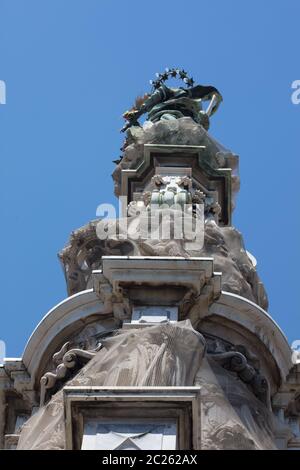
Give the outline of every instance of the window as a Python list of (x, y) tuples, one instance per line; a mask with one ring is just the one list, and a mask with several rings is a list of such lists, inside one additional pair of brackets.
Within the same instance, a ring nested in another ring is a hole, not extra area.
[(73, 386), (64, 388), (64, 400), (67, 449), (122, 450), (129, 450), (196, 449), (200, 449), (201, 440), (200, 409), (200, 387), (92, 387)]

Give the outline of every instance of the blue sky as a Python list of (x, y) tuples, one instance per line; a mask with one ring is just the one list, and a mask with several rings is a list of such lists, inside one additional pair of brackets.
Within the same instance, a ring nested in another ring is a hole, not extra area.
[(288, 336), (289, 341), (300, 338), (300, 316), (298, 303), (300, 254), (299, 241), (300, 165), (299, 161), (300, 107), (291, 103), (291, 83), (300, 78), (299, 61), (299, 31), (300, 3), (296, 0), (267, 1), (211, 0), (170, 1), (64, 0), (0, 0), (0, 79), (5, 81), (7, 89), (7, 104), (0, 105), (1, 211), (1, 317), (0, 338), (6, 342), (8, 356), (20, 356), (30, 334), (47, 311), (66, 296), (64, 277), (56, 254), (65, 244), (71, 231), (95, 217), (97, 204), (115, 201), (111, 176), (122, 140), (119, 130), (123, 123), (121, 115), (130, 106), (137, 95), (150, 89), (149, 80), (166, 67), (178, 66), (186, 69), (198, 83), (215, 85), (221, 92), (225, 100), (212, 120), (210, 131), (215, 138), (240, 156), (241, 188), (234, 217), (234, 225), (243, 233), (247, 248), (258, 259), (258, 269), (269, 295), (271, 314)]

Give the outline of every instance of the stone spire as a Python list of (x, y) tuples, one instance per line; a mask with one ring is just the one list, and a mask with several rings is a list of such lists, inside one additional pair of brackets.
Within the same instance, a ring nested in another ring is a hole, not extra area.
[[(48, 312), (31, 336), (21, 359), (7, 361), (0, 371), (2, 416), (8, 401), (17, 419), (6, 419), (1, 433), (8, 449), (19, 441), (18, 448), (25, 449), (250, 449), (300, 448), (299, 413), (299, 366), (292, 363), (291, 350), (282, 332), (267, 312), (267, 295), (257, 273), (256, 260), (245, 248), (241, 234), (232, 224), (235, 196), (239, 189), (238, 156), (226, 149), (208, 133), (210, 119), (223, 99), (220, 93), (214, 86), (196, 85), (183, 69), (168, 69), (152, 83), (153, 89), (125, 113), (125, 141), (113, 175), (115, 194), (120, 200), (121, 216), (92, 220), (86, 225), (72, 232), (69, 242), (59, 255), (65, 273), (68, 297)], [(170, 78), (181, 78), (186, 86), (181, 88), (168, 88), (165, 82)], [(25, 421), (21, 434), (18, 424)]]

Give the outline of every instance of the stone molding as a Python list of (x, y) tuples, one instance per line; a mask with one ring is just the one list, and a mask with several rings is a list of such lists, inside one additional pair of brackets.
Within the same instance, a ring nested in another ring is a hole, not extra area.
[[(144, 155), (142, 161), (137, 164), (135, 168), (122, 168), (118, 195), (127, 197), (129, 202), (133, 200), (136, 189), (136, 183), (140, 181), (145, 186), (145, 177), (153, 172), (153, 168), (166, 166), (167, 162), (169, 167), (176, 165), (177, 168), (176, 160), (181, 162), (190, 157), (191, 163), (184, 166), (194, 167), (194, 179), (200, 176), (206, 179), (207, 193), (214, 191), (218, 193), (218, 200), (223, 206), (223, 215), (220, 222), (224, 225), (231, 225), (232, 200), (231, 189), (232, 168), (213, 168), (209, 162), (206, 153), (206, 146), (196, 145), (178, 145), (156, 144), (144, 144)], [(164, 160), (164, 164), (160, 163)]]
[(285, 381), (287, 376), (293, 365), (291, 358), (291, 349), (286, 337), (280, 328), (268, 313), (256, 304), (245, 298), (229, 292), (222, 291), (220, 298), (209, 307), (209, 316), (216, 316), (230, 321), (236, 324), (255, 335), (266, 348), (274, 359), (279, 371), (281, 380)]
[[(70, 335), (74, 330), (74, 325), (77, 324), (76, 328), (78, 328), (78, 322), (84, 326), (85, 322), (89, 317), (97, 315), (106, 317), (109, 312), (105, 311), (103, 304), (93, 290), (89, 289), (78, 293), (64, 300), (58, 304), (48, 312), (37, 326), (26, 344), (22, 359), (25, 366), (31, 377), (32, 382), (34, 383), (42, 360), (49, 347), (56, 341), (59, 345), (58, 338), (59, 332), (66, 331)], [(54, 351), (58, 349), (53, 345)]]
[[(43, 357), (49, 347), (57, 337), (58, 333), (64, 329), (70, 328), (77, 322), (93, 315), (99, 315), (99, 319), (112, 315), (111, 311), (106, 310), (103, 303), (91, 288), (69, 297), (49, 311), (33, 332), (25, 348), (22, 359), (23, 363), (34, 382)], [(251, 301), (237, 295), (223, 291), (221, 297), (210, 306), (208, 316), (215, 316), (229, 320), (254, 334), (264, 345), (273, 357), (280, 372), (281, 379), (285, 380), (292, 366), (291, 357), (291, 350), (286, 338), (281, 330), (268, 313)], [(60, 342), (64, 342), (63, 336)]]
[[(146, 413), (153, 417), (163, 417), (164, 411), (168, 413), (169, 417), (173, 416), (178, 419), (179, 433), (179, 449), (186, 449), (188, 445), (188, 441), (191, 440), (193, 449), (201, 449), (201, 387), (197, 386), (167, 387), (101, 387), (67, 386), (63, 388), (64, 396), (65, 416), (66, 448), (69, 450), (79, 447), (77, 438), (77, 446), (73, 433), (77, 425), (81, 429), (76, 429), (76, 436), (83, 432), (82, 426), (84, 414), (84, 410), (87, 410), (89, 405), (93, 407), (92, 415), (94, 419), (103, 415), (103, 410), (101, 413), (101, 405), (111, 405), (108, 409), (111, 420), (118, 415), (118, 411), (125, 405), (129, 422), (134, 411), (142, 419)], [(122, 414), (124, 418), (124, 410)]]

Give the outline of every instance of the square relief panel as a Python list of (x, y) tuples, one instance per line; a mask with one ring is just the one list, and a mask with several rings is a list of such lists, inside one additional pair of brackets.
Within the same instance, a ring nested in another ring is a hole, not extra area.
[(172, 450), (177, 448), (177, 425), (176, 420), (168, 420), (128, 419), (124, 419), (96, 420), (86, 421), (84, 425), (82, 444), (81, 449), (86, 450), (141, 450), (164, 449)]

